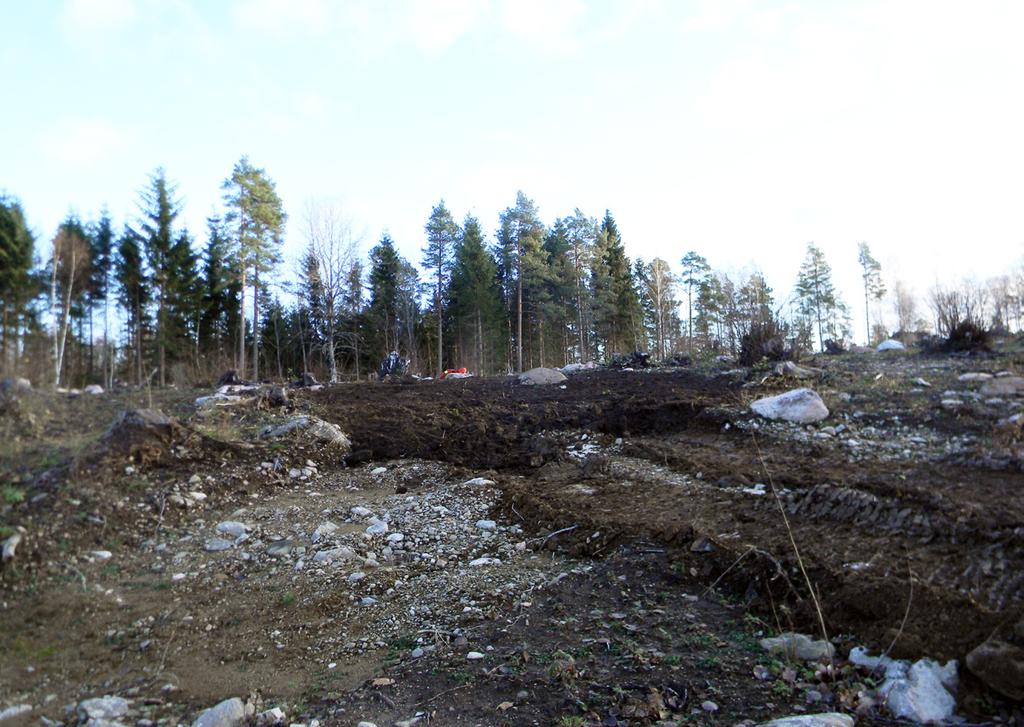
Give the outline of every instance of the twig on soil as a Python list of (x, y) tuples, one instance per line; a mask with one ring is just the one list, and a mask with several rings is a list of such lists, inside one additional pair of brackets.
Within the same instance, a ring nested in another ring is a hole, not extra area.
[(83, 592), (87, 592), (87, 584), (86, 579), (83, 573), (75, 567), (69, 564), (66, 566), (72, 571), (80, 578), (82, 586)]
[(826, 642), (830, 642), (820, 602), (807, 572), (791, 526), (776, 487), (771, 473), (768, 469), (759, 446), (755, 433), (751, 430), (751, 437), (760, 462), (769, 482), (773, 496), (777, 504), (799, 567), (809, 591), (819, 622), (823, 638)]
[(517, 511), (514, 505), (512, 503), (511, 508), (512, 512), (521, 520), (525, 522), (525, 518)]
[(895, 634), (891, 643), (883, 653), (883, 659), (888, 656), (900, 637), (903, 633), (905, 626), (910, 614), (914, 590), (913, 587), (914, 578), (908, 554), (908, 562), (907, 560), (909, 588), (908, 599), (904, 615), (896, 634)]
[(569, 527), (554, 531), (546, 536), (541, 536), (531, 539), (527, 542), (531, 542), (543, 541), (542, 548), (549, 540), (558, 535), (576, 530), (579, 526), (577, 523)]
[(466, 683), (440, 692), (425, 700), (414, 705), (416, 707), (421, 707), (441, 697), (459, 690), (465, 689), (474, 685), (471, 683)]

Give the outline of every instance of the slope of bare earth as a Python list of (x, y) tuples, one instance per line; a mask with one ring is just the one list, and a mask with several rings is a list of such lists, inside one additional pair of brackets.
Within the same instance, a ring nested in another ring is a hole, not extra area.
[[(0, 570), (0, 705), (31, 704), (32, 715), (73, 722), (64, 707), (85, 697), (114, 693), (131, 699), (131, 717), (173, 724), (228, 696), (284, 708), (289, 719), (345, 724), (431, 719), (440, 724), (645, 724), (668, 722), (735, 723), (804, 711), (857, 710), (864, 719), (885, 718), (884, 709), (867, 701), (869, 677), (841, 660), (830, 670), (775, 661), (760, 650), (756, 638), (778, 631), (821, 632), (807, 581), (813, 584), (829, 635), (841, 654), (858, 643), (905, 658), (959, 659), (992, 634), (1013, 640), (1024, 602), (1024, 504), (1021, 500), (1021, 395), (984, 393), (987, 380), (960, 380), (964, 372), (1018, 372), (1023, 361), (1006, 354), (977, 360), (893, 354), (818, 358), (807, 381), (753, 370), (584, 372), (557, 386), (520, 387), (505, 379), (341, 385), (314, 392), (296, 391), (284, 410), (245, 404), (198, 412), (191, 401), (202, 392), (164, 392), (153, 403), (182, 422), (169, 441), (128, 460), (108, 455), (100, 436), (120, 409), (150, 403), (136, 393), (70, 398), (36, 391), (0, 419), (5, 432), (0, 538), (25, 530), (16, 556)], [(826, 420), (808, 427), (767, 421), (749, 413), (750, 400), (803, 385), (817, 389), (831, 412)], [(353, 449), (345, 455), (300, 437), (268, 443), (257, 431), (299, 413), (317, 415), (349, 433)], [(1012, 716), (1015, 708), (961, 669), (960, 713)]]

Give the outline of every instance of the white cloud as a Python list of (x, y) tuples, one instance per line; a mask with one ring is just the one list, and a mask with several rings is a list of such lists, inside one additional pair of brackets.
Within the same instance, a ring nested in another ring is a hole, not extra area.
[(285, 36), (296, 32), (315, 35), (327, 32), (330, 19), (329, 4), (324, 0), (237, 0), (233, 3), (231, 14), (236, 23), (246, 29), (273, 36)]
[(444, 50), (478, 27), (488, 7), (486, 0), (434, 0), (434, 2), (413, 1), (408, 12), (409, 31), (416, 46), (425, 51), (434, 52)]
[(57, 162), (73, 165), (84, 165), (93, 164), (107, 159), (131, 143), (131, 135), (105, 121), (97, 119), (81, 119), (72, 121), (60, 122), (43, 133), (40, 139), (40, 146), (44, 155)]
[(62, 11), (61, 22), (65, 32), (74, 35), (120, 30), (132, 23), (138, 14), (135, 0), (67, 0)]
[(503, 29), (530, 42), (549, 50), (573, 51), (579, 45), (575, 34), (577, 25), (586, 10), (582, 0), (501, 0), (500, 13)]

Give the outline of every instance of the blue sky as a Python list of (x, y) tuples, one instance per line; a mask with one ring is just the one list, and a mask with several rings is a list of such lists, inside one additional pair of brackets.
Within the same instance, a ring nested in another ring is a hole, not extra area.
[(808, 240), (823, 246), (852, 305), (857, 301), (856, 243), (867, 240), (887, 273), (911, 281), (921, 294), (934, 280), (1000, 274), (1024, 256), (1024, 42), (1024, 2), (859, 1), (853, 2), (494, 0), (220, 0), (53, 0), (0, 2), (0, 73), (5, 80), (0, 188), (20, 198), (43, 244), (69, 209), (91, 218), (105, 204), (119, 224), (135, 215), (135, 201), (148, 173), (161, 164), (179, 185), (189, 229), (202, 236), (205, 218), (219, 207), (220, 184), (243, 153), (268, 171), (292, 215), (285, 252), (294, 258), (302, 248), (302, 209), (308, 198), (338, 198), (370, 248), (388, 228), (406, 256), (418, 261), (426, 217), (441, 196), (459, 219), (471, 210), (490, 232), (520, 188), (536, 201), (546, 222), (579, 208), (596, 217), (611, 208), (631, 254), (677, 261), (691, 248), (725, 270), (761, 267), (779, 293), (788, 294)]

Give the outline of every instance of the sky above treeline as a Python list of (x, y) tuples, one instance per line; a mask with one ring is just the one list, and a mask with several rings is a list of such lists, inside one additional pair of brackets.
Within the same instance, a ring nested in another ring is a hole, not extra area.
[(428, 214), (441, 197), (458, 219), (472, 211), (492, 237), (499, 215), (520, 189), (537, 202), (546, 224), (578, 207), (595, 218), (611, 209), (631, 256), (662, 257), (674, 264), (691, 248), (727, 272), (760, 268), (779, 294), (788, 295), (809, 240), (826, 251), (848, 303), (858, 302), (857, 242), (868, 241), (886, 276), (909, 280), (921, 295), (935, 282), (1005, 273), (1024, 257), (1024, 42), (1024, 2), (922, 0), (759, 2), (751, 0), (224, 0), (42, 0), (0, 5), (0, 75), (4, 80), (0, 190), (21, 199), (30, 223), (45, 246), (69, 209), (88, 219), (106, 205), (118, 225), (135, 217), (138, 192), (158, 165), (178, 184), (187, 226), (202, 242), (206, 217), (219, 211), (222, 182), (242, 154), (269, 172), (290, 214), (285, 254), (295, 260), (303, 248), (303, 206), (311, 198), (340, 200), (369, 249), (387, 229), (405, 256), (418, 263)]

